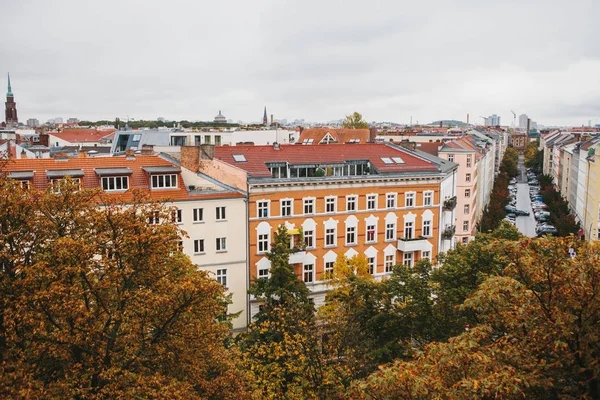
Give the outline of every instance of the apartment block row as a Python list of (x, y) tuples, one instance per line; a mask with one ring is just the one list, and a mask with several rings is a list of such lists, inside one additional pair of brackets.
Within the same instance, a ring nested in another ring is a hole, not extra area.
[(596, 155), (600, 150), (600, 133), (593, 131), (578, 130), (580, 131), (555, 131), (542, 135), (540, 139), (540, 148), (543, 152), (543, 173), (550, 176), (555, 187), (568, 203), (571, 211), (581, 225), (580, 236), (590, 240), (596, 240), (600, 238), (600, 160), (596, 160)]

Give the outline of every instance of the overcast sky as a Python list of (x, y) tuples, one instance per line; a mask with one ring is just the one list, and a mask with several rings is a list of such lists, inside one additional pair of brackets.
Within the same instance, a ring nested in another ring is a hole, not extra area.
[(212, 120), (219, 110), (231, 120), (260, 121), (264, 107), (277, 118), (323, 121), (338, 119), (355, 110), (361, 112), (368, 121), (429, 122), (439, 119), (477, 120), (494, 113), (501, 115), (503, 125), (512, 123), (511, 109), (546, 125), (576, 125), (600, 123), (600, 0), (445, 0), (433, 1), (317, 0), (288, 1), (278, 0), (184, 0), (0, 0), (3, 33), (0, 43), (0, 73), (10, 72), (20, 121), (34, 117), (44, 121), (57, 116), (92, 120), (120, 118)]

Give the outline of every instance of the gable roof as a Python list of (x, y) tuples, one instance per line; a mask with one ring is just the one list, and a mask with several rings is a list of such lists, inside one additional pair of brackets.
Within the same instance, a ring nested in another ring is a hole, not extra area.
[(110, 135), (114, 136), (115, 129), (107, 130), (86, 129), (78, 128), (67, 128), (60, 132), (48, 132), (48, 134), (71, 143), (76, 143), (97, 142), (106, 137)]
[[(325, 146), (281, 145), (277, 149), (273, 146), (220, 146), (215, 148), (215, 158), (247, 171), (251, 177), (271, 177), (271, 173), (268, 167), (267, 163), (281, 163), (295, 165), (342, 164), (348, 161), (369, 160), (379, 173), (433, 172), (440, 170), (435, 164), (406, 149), (386, 144), (371, 143), (369, 144), (333, 144)], [(399, 157), (404, 162), (387, 164), (380, 158)], [(245, 161), (236, 161), (234, 155), (240, 160), (243, 154)]]
[(368, 143), (370, 135), (370, 131), (368, 128), (362, 129), (331, 128), (330, 128), (309, 128), (302, 131), (298, 140), (299, 144), (306, 141), (313, 140), (311, 144), (321, 144), (321, 142), (325, 143), (324, 139), (328, 134), (334, 139), (336, 143), (347, 143), (358, 140), (356, 143)]

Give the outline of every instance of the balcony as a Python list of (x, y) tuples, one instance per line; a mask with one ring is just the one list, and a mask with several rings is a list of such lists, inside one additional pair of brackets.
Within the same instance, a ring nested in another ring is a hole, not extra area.
[(447, 240), (451, 240), (455, 233), (455, 225), (447, 225), (441, 233), (442, 239)]
[(407, 239), (403, 238), (399, 239), (397, 247), (399, 251), (405, 252), (424, 251), (422, 250), (431, 251), (432, 249), (432, 245), (426, 238), (422, 237)]
[(457, 203), (457, 199), (456, 196), (455, 196), (445, 200), (443, 204), (443, 211), (451, 211), (455, 208)]
[(298, 249), (294, 250), (296, 251), (293, 250), (289, 257), (289, 263), (292, 264), (303, 263), (306, 255), (306, 251)]

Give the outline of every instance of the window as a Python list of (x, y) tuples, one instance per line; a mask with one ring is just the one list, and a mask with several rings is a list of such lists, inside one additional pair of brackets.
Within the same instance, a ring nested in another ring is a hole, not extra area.
[(281, 216), (291, 216), (292, 214), (292, 204), (293, 204), (291, 199), (280, 200), (281, 210)]
[(470, 210), (470, 206), (468, 204), (464, 206), (464, 214), (469, 214)]
[(177, 209), (172, 211), (172, 221), (177, 224), (179, 224), (183, 223), (183, 210), (181, 209)]
[(468, 198), (470, 197), (470, 193), (471, 193), (470, 189), (465, 189), (465, 197)]
[(423, 205), (426, 206), (431, 206), (433, 202), (433, 192), (429, 191), (425, 191), (423, 195)]
[(334, 262), (325, 262), (324, 273), (324, 279), (329, 279), (332, 277), (334, 268)]
[(376, 268), (375, 262), (375, 258), (373, 257), (369, 257), (368, 260), (368, 269), (370, 274), (373, 275), (375, 272), (375, 266)]
[(430, 220), (427, 220), (423, 221), (423, 230), (422, 235), (425, 237), (430, 237), (431, 235), (431, 229), (432, 221)]
[(471, 174), (469, 173), (467, 173), (465, 177), (465, 181), (467, 182), (471, 182)]
[(216, 280), (225, 287), (227, 287), (227, 269), (217, 269), (216, 274)]
[(268, 267), (258, 268), (258, 279), (268, 279), (270, 276), (270, 268)]
[(376, 210), (377, 196), (377, 195), (372, 194), (367, 196), (367, 210)]
[(183, 241), (178, 241), (177, 246), (177, 248), (179, 252), (183, 252)]
[(303, 281), (306, 283), (312, 283), (314, 278), (314, 265), (312, 264), (307, 264), (303, 266)]
[(196, 223), (202, 222), (204, 221), (203, 216), (203, 208), (194, 208), (193, 211), (193, 222)]
[(421, 253), (421, 259), (426, 259), (431, 260), (431, 252), (429, 251), (423, 250)]
[(349, 211), (356, 211), (356, 207), (357, 197), (355, 196), (347, 196), (346, 201), (346, 210)]
[(314, 202), (315, 202), (314, 198), (306, 198), (303, 200), (304, 204), (304, 214), (313, 214), (314, 212)]
[(336, 209), (337, 197), (326, 197), (325, 200), (326, 207), (326, 211), (327, 213), (331, 213), (336, 212)]
[(204, 239), (197, 239), (195, 240), (194, 241), (194, 254), (205, 254)]
[(113, 191), (126, 190), (129, 188), (128, 183), (128, 176), (112, 176), (110, 177), (102, 177), (101, 183), (104, 191)]
[(469, 221), (464, 221), (463, 224), (463, 231), (468, 231), (469, 229)]
[(205, 140), (205, 144), (210, 144), (211, 142), (211, 137), (210, 135), (206, 135), (204, 136)]
[(380, 157), (380, 158), (383, 162), (383, 163), (387, 165), (395, 163), (390, 159), (392, 158), (386, 157)]
[(376, 230), (375, 225), (369, 225), (367, 226), (366, 235), (366, 242), (375, 242), (376, 234)]
[(314, 231), (312, 230), (307, 230), (305, 231), (304, 232), (304, 241), (306, 248), (314, 248)]
[(394, 255), (386, 255), (385, 258), (385, 272), (387, 273), (392, 272), (393, 267), (395, 262), (394, 257)]
[(223, 252), (227, 251), (226, 242), (226, 238), (224, 237), (220, 238), (216, 238), (216, 251), (219, 252)]
[(216, 219), (217, 221), (226, 219), (226, 207), (224, 206), (218, 206), (220, 207), (216, 207)]
[(327, 228), (325, 231), (325, 246), (328, 247), (332, 247), (336, 246), (336, 232), (335, 228)]
[(27, 180), (21, 180), (20, 183), (22, 189), (27, 190), (30, 188), (30, 182)]
[(411, 252), (407, 252), (403, 254), (403, 264), (406, 266), (412, 267), (413, 263), (413, 253)]
[(148, 222), (150, 225), (159, 224), (160, 222), (159, 211), (155, 211), (151, 212), (148, 218)]
[(257, 246), (259, 254), (260, 253), (264, 253), (269, 251), (269, 234), (259, 234), (258, 237), (258, 242)]
[(448, 154), (448, 161), (453, 162), (454, 162), (454, 154)]
[(394, 223), (390, 223), (386, 224), (386, 241), (393, 240), (397, 239), (396, 238), (396, 224)]
[(405, 222), (404, 233), (404, 238), (407, 239), (412, 239), (413, 237), (413, 227), (414, 223), (412, 222)]
[(356, 227), (347, 227), (346, 230), (346, 245), (351, 245), (356, 244)]
[(387, 193), (386, 196), (386, 207), (389, 208), (394, 208), (396, 207), (396, 203), (397, 195), (396, 193)]
[(269, 201), (258, 201), (257, 204), (258, 218), (267, 218), (269, 215)]
[[(59, 194), (61, 193), (61, 187), (62, 187), (67, 185), (67, 181), (62, 178), (58, 179), (51, 179), (51, 187), (53, 192)], [(76, 188), (75, 190), (80, 190), (81, 188), (81, 182), (80, 178), (71, 178), (71, 181)]]
[(415, 203), (415, 193), (413, 192), (408, 192), (406, 193), (405, 194), (405, 207), (413, 207)]
[(472, 157), (471, 155), (467, 155), (466, 163), (466, 167), (471, 167), (471, 157)]
[(177, 188), (177, 174), (164, 174), (162, 175), (152, 175), (151, 179), (152, 183), (152, 189), (169, 188)]
[(220, 146), (222, 142), (222, 140), (220, 139), (222, 139), (220, 135), (215, 135), (215, 144), (216, 146)]
[(462, 243), (465, 245), (468, 244), (468, 237), (463, 237), (462, 239)]

